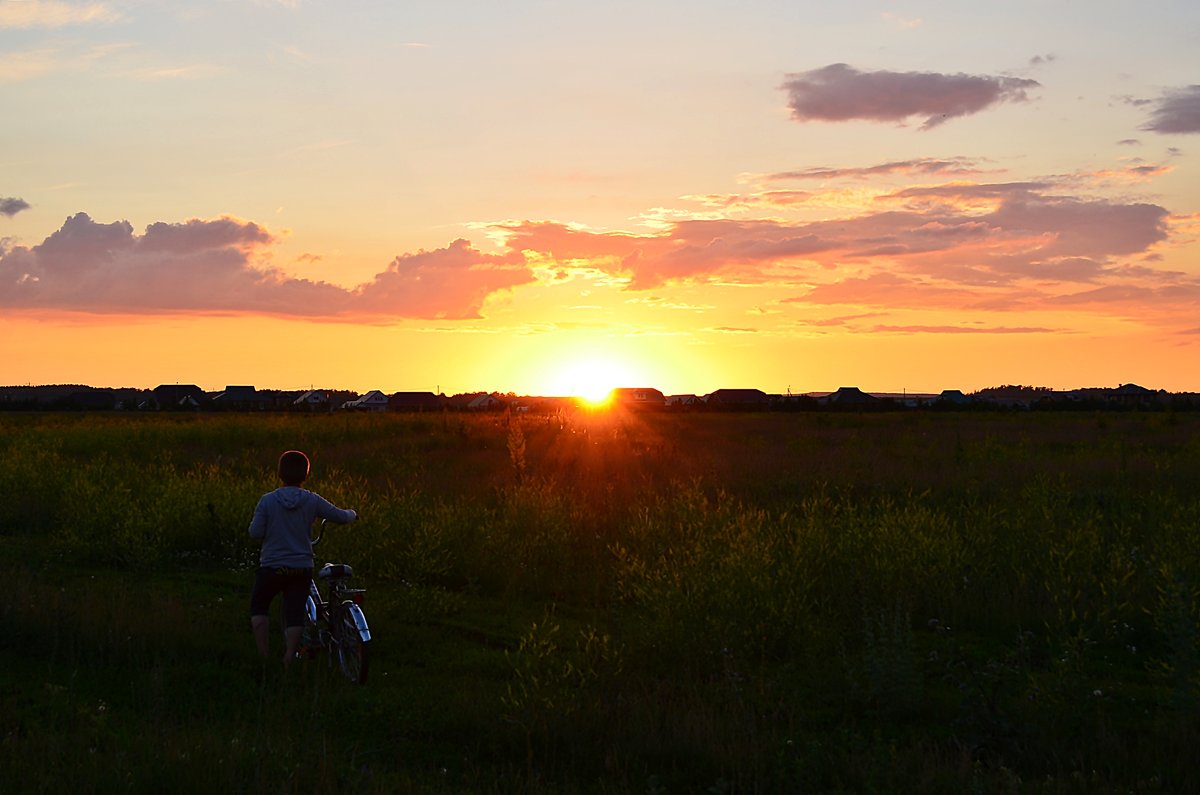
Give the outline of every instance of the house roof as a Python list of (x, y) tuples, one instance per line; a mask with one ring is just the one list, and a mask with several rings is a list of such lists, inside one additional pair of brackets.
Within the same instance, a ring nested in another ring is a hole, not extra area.
[(662, 393), (658, 389), (645, 387), (640, 388), (622, 387), (612, 389), (612, 400), (619, 402), (632, 402), (661, 401), (665, 399)]
[(713, 391), (704, 397), (707, 402), (730, 404), (757, 404), (769, 402), (769, 398), (764, 392), (758, 389), (736, 389), (724, 388)]
[(841, 387), (828, 396), (825, 400), (831, 403), (875, 403), (879, 399), (855, 387)]
[(295, 404), (326, 402), (329, 400), (329, 394), (322, 390), (309, 390), (299, 395), (294, 401)]

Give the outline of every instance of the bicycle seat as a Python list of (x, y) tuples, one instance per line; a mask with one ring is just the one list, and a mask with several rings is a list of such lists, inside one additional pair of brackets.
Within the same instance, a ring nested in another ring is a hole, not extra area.
[(352, 576), (352, 567), (347, 564), (337, 564), (327, 563), (318, 571), (317, 576), (322, 579), (329, 579), (348, 578)]

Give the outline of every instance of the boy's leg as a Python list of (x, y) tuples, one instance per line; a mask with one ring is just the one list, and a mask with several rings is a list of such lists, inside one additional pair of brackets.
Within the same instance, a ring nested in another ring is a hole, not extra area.
[(251, 617), (251, 627), (259, 654), (264, 658), (268, 656), (269, 652), (269, 618), (265, 615), (256, 615)]
[(285, 631), (286, 647), (283, 661), (285, 665), (289, 665), (296, 656), (298, 652), (302, 637), (303, 629), (302, 625), (294, 627), (287, 627)]
[(284, 655), (284, 664), (288, 665), (296, 656), (302, 639), (305, 616), (305, 606), (311, 581), (311, 568), (290, 576), (289, 581), (282, 590), (283, 602), (283, 616), (286, 645)]
[(278, 579), (270, 569), (260, 568), (256, 573), (255, 581), (252, 589), (250, 601), (250, 610), (251, 628), (259, 654), (265, 658), (269, 652), (269, 615), (270, 605), (279, 589)]

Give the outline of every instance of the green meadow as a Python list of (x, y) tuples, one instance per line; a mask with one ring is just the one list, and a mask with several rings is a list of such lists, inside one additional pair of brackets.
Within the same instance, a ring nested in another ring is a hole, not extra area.
[[(0, 546), (5, 597), (0, 603), (0, 765), (4, 792), (837, 793), (1139, 793), (1200, 791), (1200, 413), (625, 414), (581, 411), (555, 415), (202, 415), (0, 414)], [(262, 670), (248, 629), (247, 600), (257, 550), (245, 530), (257, 498), (275, 486), (274, 459), (286, 448), (304, 449), (314, 460), (309, 487), (361, 515), (356, 525), (329, 528), (317, 558), (353, 565), (374, 636), (369, 684), (354, 688), (320, 659)]]

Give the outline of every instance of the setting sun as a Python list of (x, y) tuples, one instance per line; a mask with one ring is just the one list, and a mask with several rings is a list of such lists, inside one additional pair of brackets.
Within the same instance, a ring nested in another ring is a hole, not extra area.
[(606, 358), (593, 358), (589, 357), (575, 360), (561, 368), (553, 381), (553, 393), (579, 397), (590, 403), (598, 405), (606, 402), (614, 388), (629, 385), (638, 382), (638, 376), (630, 366), (625, 363)]

